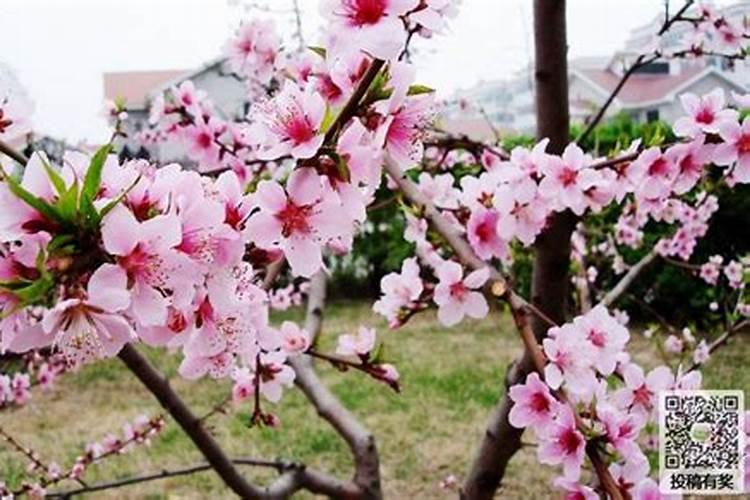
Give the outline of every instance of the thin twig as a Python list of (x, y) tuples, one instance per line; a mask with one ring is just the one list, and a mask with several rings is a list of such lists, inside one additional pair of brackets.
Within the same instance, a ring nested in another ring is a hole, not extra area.
[(4, 154), (20, 164), (24, 165), (29, 161), (24, 155), (13, 148), (5, 142), (0, 140), (0, 153)]
[[(190, 466), (171, 470), (166, 469), (159, 472), (152, 473), (126, 478), (119, 480), (99, 483), (71, 490), (47, 493), (47, 497), (56, 498), (67, 499), (83, 494), (118, 488), (150, 481), (165, 479), (178, 476), (188, 475), (212, 469), (213, 467), (210, 463), (204, 462)], [(235, 458), (230, 461), (236, 465), (242, 465), (273, 468), (280, 473), (301, 466), (293, 463), (280, 461), (243, 458)]]
[[(713, 341), (708, 347), (708, 353), (713, 354), (718, 349), (727, 343), (732, 336), (750, 324), (750, 320), (743, 320), (734, 325)], [(688, 372), (695, 370), (703, 365), (700, 363), (694, 363), (688, 368)]]
[[(583, 143), (599, 124), (614, 100), (630, 78), (637, 70), (655, 61), (661, 57), (659, 53), (649, 56), (645, 54), (641, 54), (627, 70), (622, 76), (620, 80), (598, 111), (594, 117), (588, 124), (586, 128), (578, 137), (575, 142), (579, 144)], [(682, 16), (694, 2), (694, 0), (687, 0), (683, 6), (671, 17), (666, 17), (657, 35), (660, 36), (670, 29), (674, 23), (682, 19)]]
[(646, 267), (647, 267), (659, 256), (655, 249), (653, 249), (642, 257), (637, 263), (630, 267), (628, 271), (620, 280), (604, 297), (600, 303), (606, 307), (610, 306), (622, 296)]

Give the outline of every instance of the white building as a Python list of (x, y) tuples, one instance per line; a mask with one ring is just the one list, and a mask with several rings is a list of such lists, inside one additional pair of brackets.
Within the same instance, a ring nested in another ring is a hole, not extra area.
[[(606, 118), (624, 112), (640, 122), (661, 119), (672, 122), (681, 112), (679, 95), (686, 92), (703, 94), (718, 86), (728, 91), (745, 92), (750, 88), (750, 62), (740, 60), (731, 65), (723, 58), (713, 56), (696, 59), (679, 59), (655, 62), (641, 68), (630, 77), (609, 108)], [(663, 15), (659, 15), (646, 25), (633, 29), (622, 51), (609, 58), (595, 57), (580, 58), (569, 61), (569, 95), (572, 122), (584, 122), (593, 116), (615, 89), (623, 74), (639, 54), (647, 52), (654, 35), (663, 23)], [(456, 92), (450, 101), (454, 103), (446, 115), (446, 120), (456, 119), (462, 111), (464, 121), (488, 117), (497, 127), (507, 128), (526, 133), (533, 133), (535, 126), (533, 75), (530, 67), (511, 79), (479, 83), (474, 87)], [(741, 2), (721, 9), (724, 16), (741, 24), (745, 17), (750, 18), (750, 2)], [(661, 41), (665, 48), (677, 45), (690, 27), (685, 23), (677, 23)], [(460, 102), (469, 105), (459, 107)]]
[[(130, 72), (104, 73), (104, 99), (115, 100), (124, 98), (128, 115), (125, 131), (130, 138), (148, 126), (149, 108), (154, 98), (172, 86), (176, 86), (187, 80), (191, 80), (197, 89), (205, 91), (211, 100), (218, 115), (226, 119), (237, 119), (245, 115), (248, 110), (247, 93), (245, 84), (232, 74), (224, 58), (218, 58), (195, 70), (134, 71)], [(150, 157), (164, 162), (171, 161), (180, 161), (189, 163), (182, 154), (182, 148), (177, 144), (162, 144), (145, 148), (132, 140), (126, 140), (120, 146), (129, 156), (138, 156), (146, 154)]]

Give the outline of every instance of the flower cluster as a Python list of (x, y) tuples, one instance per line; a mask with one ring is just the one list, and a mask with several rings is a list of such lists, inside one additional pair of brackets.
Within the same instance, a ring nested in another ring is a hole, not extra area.
[(299, 306), (303, 303), (304, 297), (307, 293), (309, 286), (309, 281), (303, 281), (300, 283), (291, 283), (284, 287), (279, 287), (274, 289), (269, 292), (270, 307), (274, 310), (284, 311), (291, 307)]
[(700, 278), (710, 285), (716, 285), (722, 275), (725, 277), (729, 286), (734, 289), (742, 289), (746, 286), (745, 276), (749, 273), (748, 265), (736, 260), (731, 260), (724, 265), (724, 258), (720, 255), (712, 255), (708, 261), (700, 266), (699, 273)]
[[(723, 92), (718, 90), (705, 96), (683, 95), (683, 103), (689, 115), (677, 121), (676, 130), (685, 136), (684, 141), (662, 147), (654, 146), (637, 152), (638, 144), (634, 144), (622, 161), (592, 158), (573, 143), (560, 155), (546, 153), (546, 139), (531, 149), (516, 147), (507, 160), (501, 160), (493, 151), (485, 150), (481, 157), (493, 156), (494, 160), (481, 162), (485, 171), (458, 177), (454, 172), (434, 174), (423, 172), (418, 175), (418, 186), (422, 194), (463, 233), (477, 256), (488, 262), (509, 263), (509, 246), (515, 242), (530, 246), (555, 212), (569, 210), (578, 215), (597, 213), (607, 207), (618, 206), (620, 211), (614, 233), (614, 242), (633, 248), (641, 247), (647, 223), (660, 224), (671, 229), (655, 245), (656, 253), (689, 261), (700, 238), (706, 235), (711, 217), (719, 208), (717, 196), (698, 190), (711, 173), (723, 173), (722, 179), (729, 186), (747, 182), (739, 154), (741, 137), (725, 132), (740, 126), (738, 111), (726, 107)], [(375, 304), (375, 311), (385, 316), (395, 326), (425, 303), (421, 299), (423, 285), (413, 264), (404, 264), (412, 271), (388, 275), (382, 282), (383, 297)], [(438, 248), (429, 240), (426, 221), (416, 212), (407, 214), (406, 240), (416, 243), (417, 253), (435, 272), (435, 276), (442, 282), (441, 269), (448, 269)], [(725, 271), (735, 289), (742, 279), (741, 266), (735, 261)], [(440, 306), (440, 320), (447, 325), (456, 324), (463, 315)], [(486, 308), (477, 298), (474, 317), (482, 317)], [(438, 306), (445, 302), (442, 291), (434, 298)], [(615, 247), (608, 251), (621, 258)], [(624, 263), (620, 260), (619, 269), (624, 270)]]
[(584, 498), (595, 498), (594, 490), (579, 483), (587, 447), (594, 443), (607, 452), (599, 456), (610, 457), (609, 470), (620, 490), (634, 498), (647, 498), (640, 495), (642, 490), (656, 491), (654, 482), (648, 476), (650, 468), (646, 454), (650, 429), (656, 418), (656, 401), (659, 391), (674, 389), (696, 389), (700, 387), (701, 375), (697, 371), (673, 373), (667, 366), (660, 366), (647, 373), (629, 357), (625, 350), (629, 337), (628, 331), (602, 305), (562, 326), (551, 328), (543, 346), (547, 361), (542, 379), (537, 373), (530, 374), (524, 383), (511, 387), (509, 394), (514, 403), (509, 418), (513, 426), (532, 429), (539, 440), (538, 457), (541, 463), (561, 466), (564, 474), (554, 483), (568, 491), (586, 492)]
[(254, 371), (260, 368), (266, 355), (283, 363), (282, 335), (268, 324), (268, 294), (255, 285), (256, 273), (251, 263), (242, 261), (249, 238), (242, 225), (251, 204), (234, 172), (226, 172), (213, 181), (175, 165), (156, 170), (144, 161), (119, 162), (104, 148), (91, 158), (80, 154), (68, 154), (62, 167), (51, 165), (43, 155), (33, 155), (19, 181), (9, 176), (0, 188), (3, 279), (2, 284), (3, 329), (0, 340), (3, 350), (22, 352), (32, 348), (54, 347), (70, 366), (117, 354), (124, 344), (138, 340), (151, 344), (180, 348), (185, 356), (179, 371), (186, 378), (228, 376), (235, 366), (243, 365)]
[(688, 16), (682, 16), (677, 20), (684, 21), (688, 28), (677, 47), (668, 49), (662, 46), (662, 38), (658, 35), (654, 37), (655, 52), (662, 55), (672, 57), (699, 57), (707, 55), (719, 55), (729, 58), (740, 58), (743, 53), (748, 32), (747, 26), (743, 23), (730, 19), (710, 2), (704, 1), (699, 3), (696, 9), (689, 11)]
[(50, 354), (38, 351), (32, 351), (25, 354), (19, 359), (20, 369), (12, 372), (0, 373), (0, 409), (7, 407), (24, 405), (32, 398), (31, 389), (36, 386), (45, 391), (51, 389), (58, 376), (65, 372), (67, 367), (62, 356), (54, 353)]
[(128, 423), (123, 426), (121, 435), (109, 434), (100, 441), (87, 444), (83, 453), (76, 458), (73, 465), (65, 470), (56, 462), (43, 462), (38, 453), (22, 445), (0, 428), (0, 438), (7, 442), (17, 451), (25, 455), (29, 463), (26, 473), (36, 476), (33, 481), (25, 480), (17, 491), (10, 490), (4, 483), (0, 482), (0, 496), (11, 499), (25, 494), (32, 498), (46, 498), (47, 488), (67, 479), (80, 480), (90, 466), (107, 458), (129, 452), (137, 445), (150, 445), (151, 439), (160, 433), (166, 424), (162, 416), (150, 417), (143, 415), (138, 417), (132, 423)]

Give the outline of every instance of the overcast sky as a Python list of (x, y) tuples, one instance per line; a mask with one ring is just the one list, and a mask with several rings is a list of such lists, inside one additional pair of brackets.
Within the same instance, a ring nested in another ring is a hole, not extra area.
[[(171, 69), (191, 69), (218, 55), (223, 43), (242, 18), (242, 10), (225, 0), (0, 0), (0, 62), (9, 65), (34, 99), (36, 106), (34, 121), (36, 129), (74, 142), (83, 139), (99, 142), (108, 136), (101, 113), (103, 96), (102, 73), (108, 71)], [(457, 18), (451, 21), (451, 32), (419, 45), (422, 52), (417, 62), (420, 82), (448, 93), (456, 88), (467, 87), (481, 79), (503, 78), (511, 75), (527, 63), (532, 52), (532, 0), (463, 0)], [(609, 54), (621, 47), (630, 29), (650, 21), (662, 8), (663, 0), (568, 0), (568, 37), (571, 57)], [(298, 0), (304, 9), (303, 24), (308, 42), (313, 42), (320, 29), (317, 0)], [(289, 9), (293, 0), (265, 0), (275, 9)], [(279, 23), (287, 33), (291, 33), (291, 18), (282, 14)]]

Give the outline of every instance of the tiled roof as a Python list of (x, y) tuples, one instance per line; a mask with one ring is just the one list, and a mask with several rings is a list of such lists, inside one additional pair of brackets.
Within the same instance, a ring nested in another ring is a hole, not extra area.
[(147, 97), (150, 92), (157, 87), (188, 72), (185, 70), (160, 70), (158, 71), (137, 71), (104, 73), (103, 77), (104, 85), (104, 93), (105, 99), (113, 100), (119, 98), (124, 98), (128, 108), (135, 109), (141, 108), (145, 106)]
[[(637, 73), (631, 76), (618, 94), (618, 100), (627, 105), (635, 105), (665, 99), (669, 94), (700, 73), (706, 68), (696, 67), (687, 69), (678, 74), (673, 75), (667, 74), (653, 74)], [(620, 76), (606, 69), (579, 69), (578, 71), (587, 79), (594, 83), (608, 94), (612, 92), (620, 80)]]

